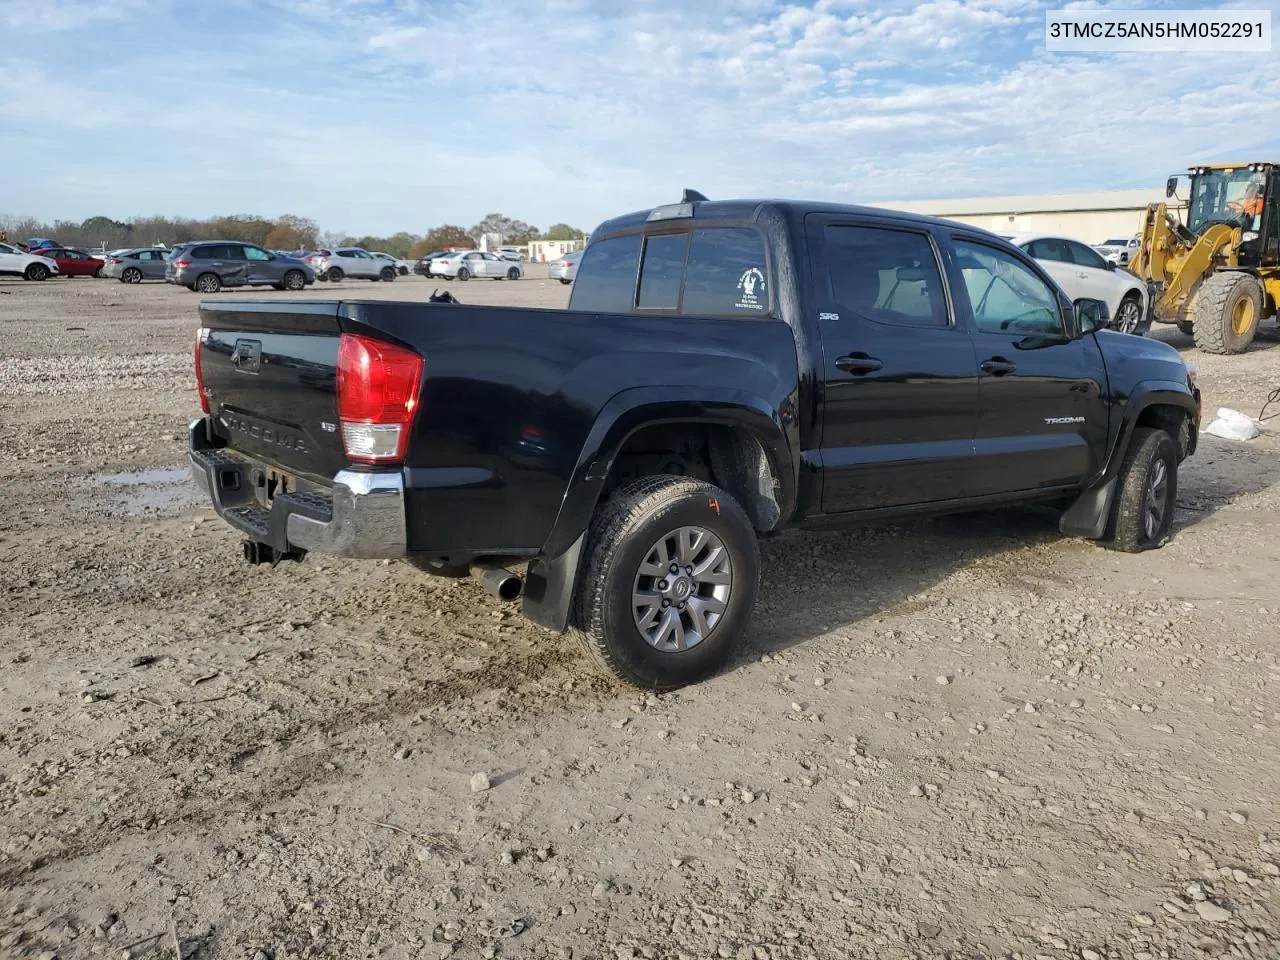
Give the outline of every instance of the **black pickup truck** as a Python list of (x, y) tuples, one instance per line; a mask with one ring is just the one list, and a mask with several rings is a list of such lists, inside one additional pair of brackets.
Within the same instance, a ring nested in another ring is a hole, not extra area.
[(604, 669), (635, 684), (664, 688), (694, 681), (717, 669), (740, 643), (756, 598), (760, 565), (757, 538), (787, 527), (1035, 502), (1059, 506), (1061, 531), (1132, 551), (1160, 545), (1171, 529), (1179, 463), (1195, 450), (1201, 406), (1193, 375), (1174, 350), (1157, 341), (1111, 332), (1100, 301), (1070, 301), (1033, 259), (987, 232), (950, 222), (861, 207), (776, 201), (708, 201), (688, 191), (681, 202), (610, 219), (591, 236), (566, 310), (397, 302), (310, 300), (205, 301), (196, 346), (196, 373), (204, 415), (190, 425), (190, 456), (195, 476), (219, 514), (242, 534), (250, 562), (299, 559), (308, 551), (363, 558), (399, 557), (440, 575), (477, 574), (503, 600), (522, 598), (524, 615), (552, 631), (573, 630)]

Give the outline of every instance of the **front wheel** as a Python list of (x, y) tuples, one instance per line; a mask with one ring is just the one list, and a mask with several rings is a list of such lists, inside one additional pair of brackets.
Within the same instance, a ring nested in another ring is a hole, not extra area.
[(1113, 329), (1119, 332), (1130, 334), (1142, 334), (1141, 326), (1143, 318), (1142, 313), (1141, 296), (1136, 293), (1130, 293), (1123, 298), (1117, 310), (1113, 323)]
[(1123, 552), (1138, 552), (1162, 545), (1171, 531), (1177, 491), (1178, 454), (1174, 439), (1165, 431), (1153, 428), (1135, 428), (1118, 477), (1118, 484), (1108, 538), (1112, 547)]
[(409, 269), (403, 266), (398, 267), (398, 272), (400, 276), (406, 276), (410, 273)]
[(304, 274), (301, 270), (291, 270), (286, 272), (282, 280), (283, 289), (290, 291), (300, 291), (304, 289), (306, 285), (306, 278)]
[(379, 279), (385, 282), (390, 282), (396, 280), (396, 271), (394, 267), (389, 266), (381, 269)]
[(569, 279), (565, 278), (561, 278), (560, 281), (563, 285), (569, 285), (572, 281)]
[(24, 275), (25, 279), (38, 282), (46, 280), (51, 275), (49, 270), (43, 263), (34, 263), (26, 268)]
[(513, 267), (508, 270), (507, 275), (507, 280), (516, 280), (520, 279), (520, 273), (519, 268)]
[(754, 606), (758, 589), (760, 561), (755, 532), (742, 507), (724, 490), (700, 480), (675, 476), (651, 476), (623, 484), (595, 514), (588, 534), (587, 553), (574, 602), (572, 621), (576, 636), (603, 671), (637, 686), (658, 689), (674, 688), (704, 679), (722, 667), (737, 650)]
[(1224, 271), (1212, 275), (1202, 283), (1194, 301), (1193, 332), (1197, 347), (1204, 352), (1215, 354), (1237, 354), (1246, 351), (1256, 335), (1263, 308), (1262, 284), (1250, 274), (1232, 271)]

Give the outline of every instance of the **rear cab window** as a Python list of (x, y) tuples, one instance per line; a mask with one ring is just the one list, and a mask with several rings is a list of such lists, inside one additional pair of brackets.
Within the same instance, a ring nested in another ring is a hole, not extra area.
[(764, 237), (756, 229), (747, 227), (705, 227), (673, 233), (631, 234), (594, 241), (580, 254), (569, 309), (604, 312), (660, 312), (692, 316), (725, 317), (759, 317), (772, 315), (773, 305)]

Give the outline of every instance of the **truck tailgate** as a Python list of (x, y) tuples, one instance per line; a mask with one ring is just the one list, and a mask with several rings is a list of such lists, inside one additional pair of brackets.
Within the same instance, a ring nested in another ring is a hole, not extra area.
[(201, 333), (196, 349), (204, 393), (212, 414), (211, 429), (230, 448), (294, 474), (324, 482), (348, 465), (338, 427), (336, 371), (340, 331), (338, 301), (237, 301), (224, 304), (205, 302), (200, 305)]

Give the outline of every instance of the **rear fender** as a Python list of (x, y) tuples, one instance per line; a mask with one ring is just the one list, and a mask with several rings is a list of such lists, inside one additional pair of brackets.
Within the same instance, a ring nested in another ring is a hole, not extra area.
[(640, 387), (620, 392), (605, 405), (590, 431), (574, 469), (560, 511), (538, 558), (530, 563), (522, 612), (532, 621), (557, 632), (565, 630), (586, 533), (614, 460), (630, 436), (642, 428), (665, 423), (706, 423), (742, 428), (759, 442), (776, 482), (773, 492), (780, 520), (789, 517), (795, 506), (798, 460), (791, 453), (799, 439), (795, 413), (796, 393), (792, 393), (776, 408), (747, 392), (725, 388)]

